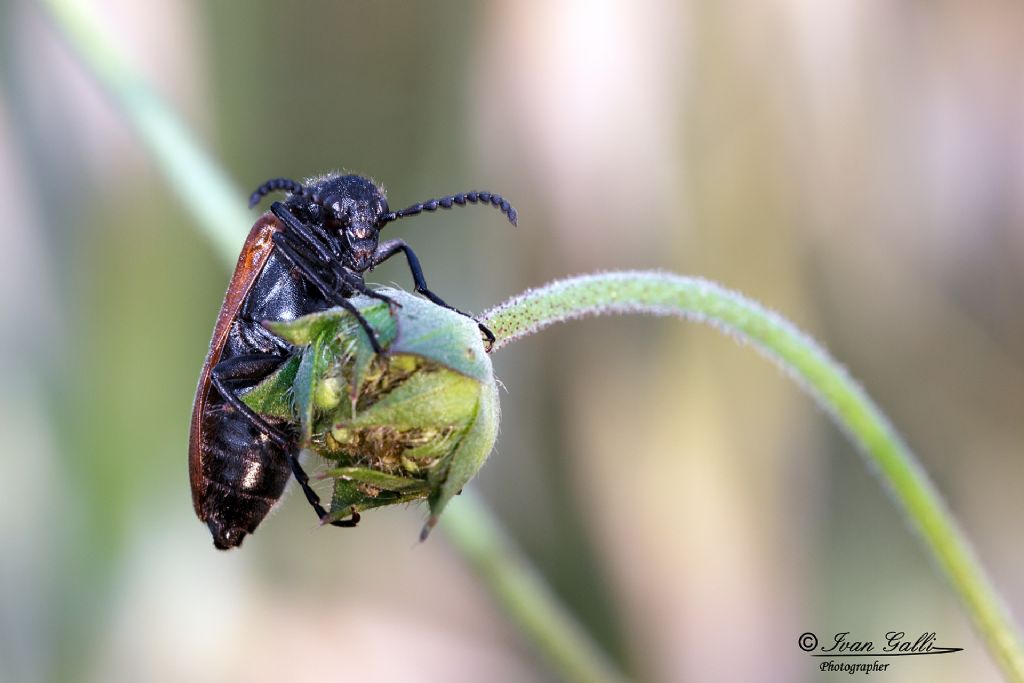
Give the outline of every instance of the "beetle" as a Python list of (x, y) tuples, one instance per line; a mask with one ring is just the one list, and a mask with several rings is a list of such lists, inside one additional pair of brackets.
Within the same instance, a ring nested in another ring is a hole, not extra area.
[[(402, 239), (379, 241), (379, 232), (390, 222), (427, 211), (479, 203), (496, 206), (514, 226), (518, 220), (516, 210), (500, 195), (479, 191), (456, 194), (414, 204), (399, 211), (390, 211), (383, 189), (369, 179), (356, 175), (329, 174), (303, 183), (283, 178), (271, 179), (252, 192), (249, 208), (256, 206), (266, 194), (279, 191), (289, 193), (285, 200), (276, 202), (253, 225), (244, 244), (217, 319), (197, 388), (190, 425), (189, 469), (194, 508), (199, 519), (208, 525), (216, 549), (237, 548), (257, 527), (282, 494), (290, 476), (294, 476), (321, 522), (328, 516), (298, 459), (298, 441), (292, 424), (258, 415), (243, 402), (240, 395), (276, 371), (296, 349), (268, 331), (262, 322), (288, 320), (338, 305), (350, 312), (366, 333), (375, 352), (382, 350), (374, 330), (349, 299), (359, 293), (396, 305), (390, 298), (367, 287), (363, 274), (399, 252), (404, 254), (417, 291), (435, 304), (469, 315), (450, 306), (428, 288), (417, 256)], [(330, 524), (350, 528), (360, 521), (355, 510), (350, 517)], [(495, 339), (489, 329), (478, 323), (488, 344)]]

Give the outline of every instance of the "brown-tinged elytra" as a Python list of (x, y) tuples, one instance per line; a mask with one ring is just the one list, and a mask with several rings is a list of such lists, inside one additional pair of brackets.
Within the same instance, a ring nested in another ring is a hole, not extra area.
[[(197, 388), (190, 428), (189, 465), (194, 507), (199, 518), (208, 525), (217, 549), (237, 547), (257, 527), (282, 494), (292, 473), (320, 519), (337, 526), (356, 526), (358, 514), (339, 520), (328, 516), (298, 461), (299, 439), (295, 424), (280, 418), (258, 415), (239, 396), (278, 370), (296, 349), (264, 328), (263, 321), (285, 321), (336, 306), (346, 309), (365, 331), (375, 352), (383, 351), (376, 334), (349, 298), (359, 293), (393, 304), (390, 298), (367, 287), (362, 274), (401, 251), (405, 255), (418, 292), (437, 305), (457, 311), (428, 289), (418, 258), (404, 240), (379, 241), (379, 231), (389, 222), (418, 213), (479, 202), (494, 205), (515, 225), (517, 212), (502, 197), (486, 192), (470, 192), (422, 202), (396, 212), (389, 211), (384, 192), (374, 182), (360, 176), (331, 174), (303, 184), (281, 178), (268, 181), (253, 193), (249, 206), (255, 206), (264, 195), (277, 190), (290, 193), (284, 202), (277, 202), (256, 222), (247, 237), (219, 313)], [(495, 338), (482, 324), (479, 328), (489, 342)]]

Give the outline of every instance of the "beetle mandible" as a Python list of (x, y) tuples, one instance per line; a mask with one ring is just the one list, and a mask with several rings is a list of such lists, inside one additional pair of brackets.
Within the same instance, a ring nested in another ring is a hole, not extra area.
[[(417, 291), (435, 304), (457, 311), (428, 289), (418, 257), (402, 239), (379, 242), (379, 231), (392, 221), (424, 212), (478, 203), (490, 204), (502, 211), (514, 226), (518, 220), (516, 210), (499, 195), (478, 190), (419, 202), (399, 211), (390, 211), (383, 190), (369, 179), (355, 175), (330, 174), (304, 183), (282, 178), (268, 180), (251, 195), (250, 208), (272, 191), (288, 192), (285, 202), (276, 202), (256, 222), (247, 237), (219, 313), (197, 388), (190, 427), (189, 470), (195, 512), (208, 525), (217, 549), (235, 548), (257, 527), (282, 494), (289, 478), (293, 474), (320, 520), (328, 516), (298, 459), (298, 444), (291, 424), (255, 414), (239, 395), (274, 373), (295, 349), (263, 328), (264, 320), (289, 320), (337, 305), (349, 311), (366, 333), (375, 352), (382, 351), (377, 335), (349, 298), (359, 293), (393, 304), (390, 298), (367, 287), (362, 274), (402, 251), (405, 256)], [(360, 516), (354, 512), (349, 519), (331, 522), (338, 527), (356, 526)], [(486, 341), (493, 342), (493, 333), (480, 323)]]

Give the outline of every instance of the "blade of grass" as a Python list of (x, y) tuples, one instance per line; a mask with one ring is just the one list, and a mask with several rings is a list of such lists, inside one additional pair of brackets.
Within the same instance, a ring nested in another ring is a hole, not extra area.
[(117, 42), (102, 30), (92, 9), (79, 0), (38, 0), (45, 8), (60, 34), (69, 44), (88, 74), (104, 89), (132, 126), (183, 205), (189, 208), (202, 232), (229, 264), (234, 264), (253, 219), (241, 192), (205, 151), (187, 127), (118, 51)]

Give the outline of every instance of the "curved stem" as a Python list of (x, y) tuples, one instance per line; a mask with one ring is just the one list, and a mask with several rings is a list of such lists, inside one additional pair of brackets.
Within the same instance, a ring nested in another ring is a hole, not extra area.
[(606, 656), (563, 608), (537, 572), (523, 561), (514, 544), (488, 509), (475, 494), (466, 489), (447, 509), (438, 527), (458, 549), (489, 588), (508, 614), (534, 636), (534, 642), (567, 680), (606, 683), (624, 680)]
[(971, 548), (927, 474), (882, 413), (852, 377), (813, 340), (777, 314), (735, 292), (708, 281), (658, 272), (620, 272), (570, 278), (527, 292), (488, 312), (480, 319), (496, 335), (494, 350), (560, 321), (595, 315), (634, 313), (670, 315), (711, 324), (727, 334), (749, 342), (787, 371), (832, 417), (835, 422), (859, 446), (871, 469), (878, 471), (891, 494), (920, 533), (926, 546), (952, 583), (988, 647), (1010, 680), (1024, 681), (1024, 655), (1016, 629)]

